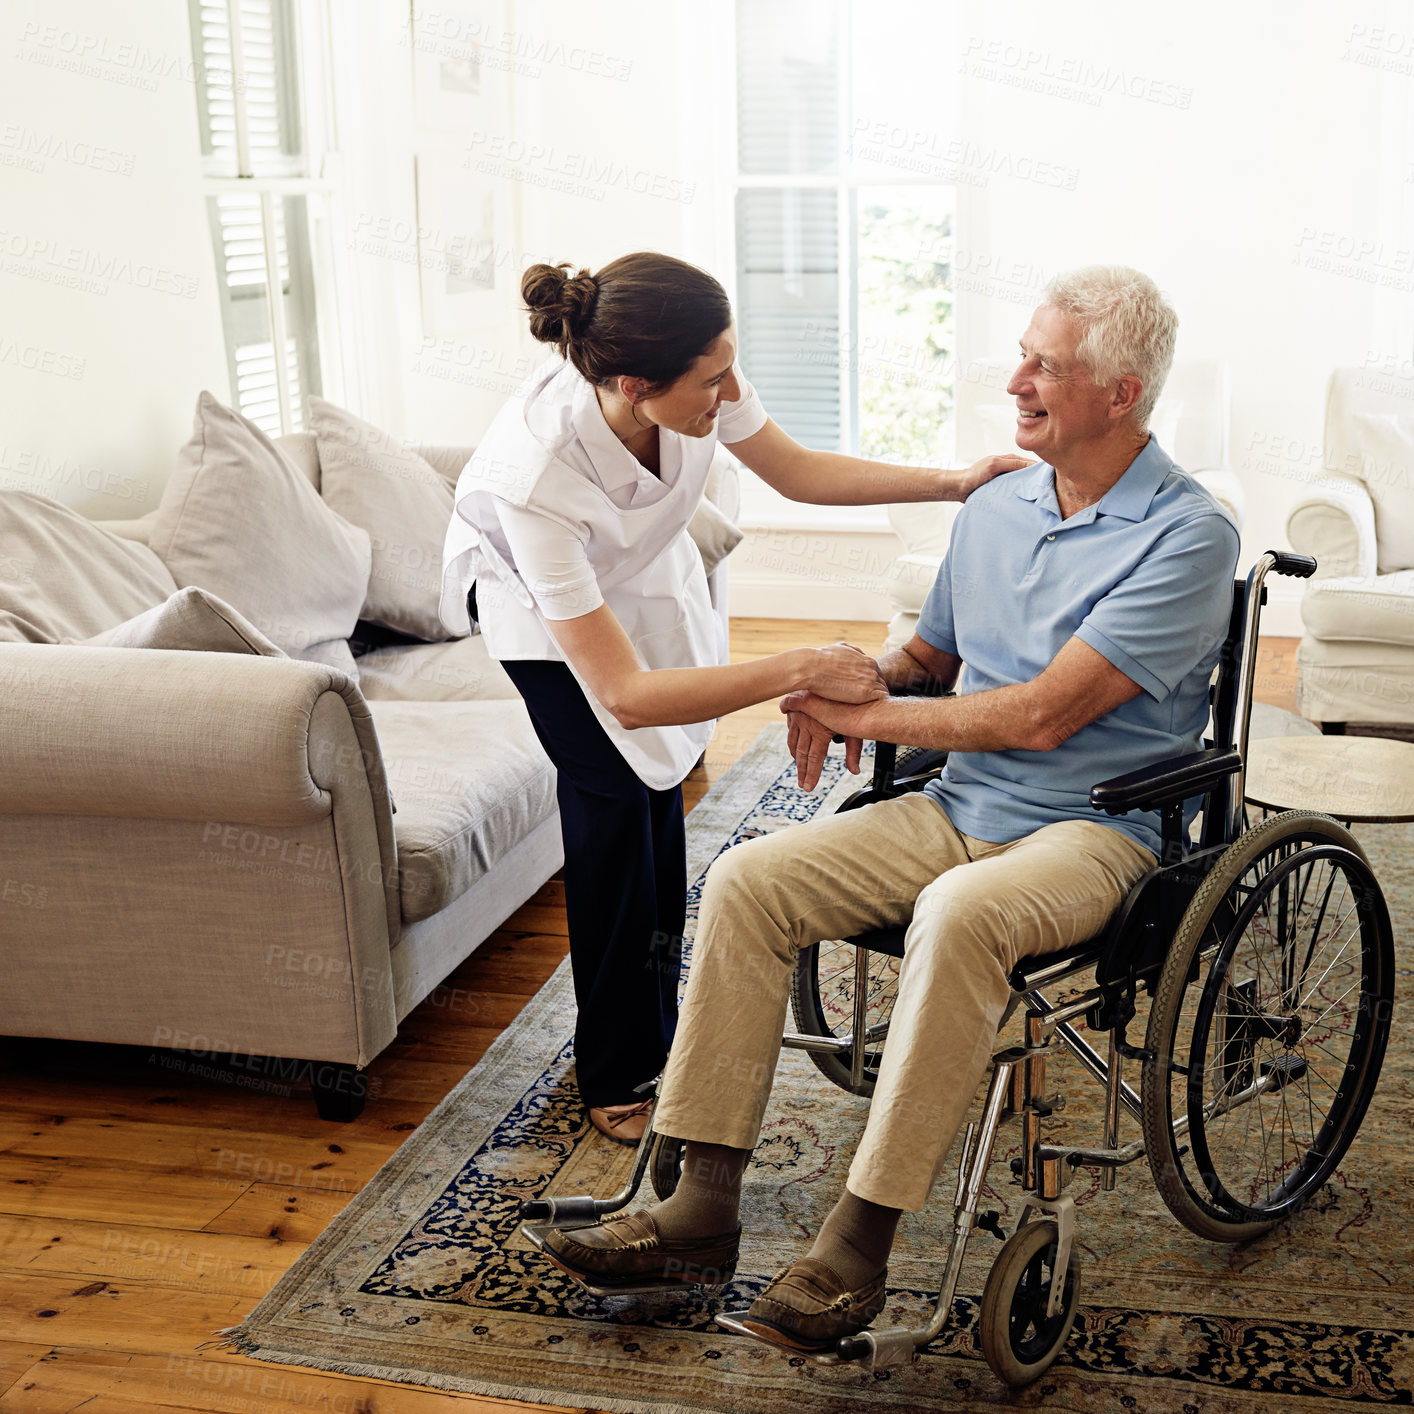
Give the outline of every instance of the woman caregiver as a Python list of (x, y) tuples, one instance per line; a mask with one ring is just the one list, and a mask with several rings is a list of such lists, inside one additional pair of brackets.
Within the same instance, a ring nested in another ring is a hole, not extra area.
[(574, 1042), (578, 1088), (593, 1127), (624, 1144), (639, 1140), (650, 1108), (637, 1089), (662, 1071), (675, 1030), (686, 886), (681, 782), (701, 756), (719, 715), (803, 688), (849, 703), (885, 694), (872, 658), (846, 645), (795, 648), (752, 663), (724, 665), (701, 557), (686, 528), (701, 499), (718, 440), (783, 496), (819, 505), (959, 499), (1021, 458), (989, 458), (965, 472), (903, 467), (804, 449), (773, 423), (736, 366), (736, 336), (727, 295), (713, 276), (665, 254), (637, 253), (618, 258), (593, 275), (567, 266), (531, 265), (521, 284), (533, 336), (557, 349), (500, 411), (460, 477), (445, 549), (442, 615), (449, 627), (466, 632), (473, 618), (527, 705), (534, 730), (556, 769), (565, 858), (564, 889), (578, 1017)]

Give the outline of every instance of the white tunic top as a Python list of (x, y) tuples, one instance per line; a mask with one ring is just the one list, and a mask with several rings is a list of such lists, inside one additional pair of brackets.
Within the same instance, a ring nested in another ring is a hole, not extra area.
[[(592, 385), (557, 354), (536, 369), (499, 413), (460, 476), (444, 549), (441, 618), (454, 634), (469, 631), (466, 592), (475, 581), (480, 623), (488, 650), (496, 660), (565, 660), (545, 621), (576, 618), (607, 602), (647, 669), (712, 665), (719, 662), (718, 635), (700, 555), (685, 529), (702, 497), (716, 444), (745, 440), (769, 420), (753, 389), (740, 375), (741, 399), (723, 404), (711, 434), (693, 439), (660, 428), (660, 477), (643, 468), (606, 424)], [(575, 674), (597, 718), (633, 770), (652, 789), (666, 789), (682, 782), (709, 741), (715, 723), (625, 729)]]

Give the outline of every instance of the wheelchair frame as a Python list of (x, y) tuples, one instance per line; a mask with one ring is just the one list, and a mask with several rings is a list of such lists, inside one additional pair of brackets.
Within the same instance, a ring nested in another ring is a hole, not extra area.
[[(1114, 1191), (1118, 1170), (1147, 1155), (1145, 1138), (1119, 1144), (1122, 1112), (1144, 1121), (1144, 1102), (1124, 1077), (1124, 1061), (1154, 1058), (1125, 1040), (1140, 984), (1151, 992), (1179, 931), (1178, 920), (1223, 854), (1242, 835), (1244, 774), (1260, 612), (1268, 572), (1308, 577), (1316, 567), (1310, 558), (1268, 550), (1235, 588), (1234, 605), (1212, 695), (1215, 746), (1095, 785), (1090, 803), (1112, 815), (1160, 808), (1163, 840), (1160, 862), (1137, 882), (1102, 933), (1083, 944), (1022, 963), (1012, 974), (1013, 997), (1007, 1016), (1020, 1004), (1026, 1009), (1025, 1044), (996, 1050), (980, 1122), (968, 1122), (963, 1134), (951, 1239), (934, 1311), (922, 1327), (894, 1326), (843, 1337), (829, 1350), (799, 1352), (821, 1363), (863, 1362), (870, 1370), (905, 1362), (940, 1335), (947, 1323), (968, 1243), (977, 1227), (1005, 1239), (997, 1213), (977, 1213), (1001, 1125), (1018, 1117), (1022, 1131), (1021, 1157), (1011, 1164), (1025, 1194), (1008, 1249), (1036, 1218), (1054, 1222), (1048, 1291), (1040, 1281), (1040, 1242), (1016, 1282), (1033, 1272), (1029, 1299), (1044, 1346), (1038, 1359), (1027, 1361), (1005, 1337), (987, 1336), (989, 1302), (1003, 1327), (1016, 1291), (991, 1291), (1008, 1254), (1000, 1255), (983, 1302), (983, 1347), (992, 1368), (1012, 1385), (1028, 1384), (1050, 1365), (1068, 1338), (1078, 1297), (1078, 1277), (1071, 1260), (1076, 1220), (1074, 1201), (1064, 1191), (1071, 1167), (1099, 1167), (1102, 1191)], [(853, 1093), (868, 1094), (867, 1057), (887, 1037), (888, 1021), (868, 1024), (870, 956), (877, 951), (901, 958), (903, 929), (897, 927), (846, 940), (856, 946), (852, 1028), (844, 1037), (786, 1032), (783, 1046), (848, 1061), (849, 1082), (830, 1076)], [(524, 1202), (527, 1234), (537, 1243), (546, 1229), (586, 1225), (629, 1204), (649, 1170), (660, 1197), (676, 1183), (676, 1157), (649, 1121), (627, 1187), (609, 1200), (582, 1196)], [(1058, 1042), (1104, 1087), (1103, 1134), (1096, 1147), (1046, 1144), (1042, 1123), (1064, 1103), (1046, 1095), (1047, 1058)], [(843, 809), (922, 788), (944, 756), (877, 743), (873, 783)], [(1245, 1086), (1222, 1101), (1219, 1116), (1289, 1082), (1289, 1071), (1265, 1064), (1259, 1078), (1249, 1053)], [(1096, 979), (1079, 997), (1057, 1006), (1045, 995), (1047, 990), (1093, 968)], [(1183, 806), (1196, 795), (1205, 798), (1198, 847), (1185, 849)], [(1377, 1079), (1388, 1013), (1353, 1117), (1356, 1131)], [(1092, 1030), (1108, 1032), (1108, 1054), (1101, 1056), (1072, 1024), (1084, 1016)], [(717, 1325), (753, 1336), (738, 1312), (717, 1314)], [(1389, 949), (1389, 925), (1382, 899), (1375, 897), (1375, 926)], [(1190, 1126), (1187, 1112), (1171, 1120), (1175, 1142)]]

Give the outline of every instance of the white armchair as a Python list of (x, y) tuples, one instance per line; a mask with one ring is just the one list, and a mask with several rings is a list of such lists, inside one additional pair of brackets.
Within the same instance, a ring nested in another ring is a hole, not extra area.
[[(1297, 702), (1302, 715), (1329, 732), (1341, 732), (1347, 722), (1414, 724), (1414, 566), (1407, 548), (1414, 533), (1414, 498), (1408, 492), (1414, 472), (1414, 379), (1352, 366), (1335, 369), (1328, 384), (1324, 432), (1323, 476), (1309, 486), (1288, 515), (1287, 534), (1293, 549), (1318, 559), (1317, 574), (1308, 582), (1300, 605), (1304, 630), (1298, 651)], [(1365, 478), (1373, 466), (1362, 450), (1358, 417), (1387, 414), (1408, 420), (1411, 452), (1407, 466), (1375, 460), (1379, 491), (1373, 498)]]
[[(1231, 512), (1240, 528), (1246, 502), (1238, 479), (1228, 468), (1229, 384), (1226, 364), (1213, 361), (1176, 361), (1150, 424), (1157, 440), (1184, 470), (1191, 472)], [(957, 505), (950, 503), (891, 505), (889, 519), (905, 548), (890, 568), (889, 587), (892, 610), (887, 647), (899, 647), (912, 636), (919, 613), (948, 546)], [(1004, 391), (1016, 364), (1016, 359), (978, 360), (963, 369), (956, 385), (957, 462), (964, 466), (987, 454), (1013, 450), (1014, 402)]]

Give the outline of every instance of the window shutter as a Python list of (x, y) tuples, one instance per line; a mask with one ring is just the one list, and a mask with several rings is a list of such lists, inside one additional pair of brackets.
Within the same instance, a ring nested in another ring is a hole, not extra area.
[(736, 50), (739, 166), (741, 173), (754, 175), (825, 174), (838, 170), (839, 74), (836, 6), (826, 0), (738, 0)]
[[(278, 0), (231, 0), (239, 10), (242, 79), (239, 92), (245, 106), (248, 140), (248, 175), (289, 170), (288, 157), (299, 150), (292, 69), (293, 51), (288, 5)], [(233, 170), (238, 151), (234, 65), (230, 19), (226, 0), (192, 0), (194, 45), (197, 50), (198, 95), (204, 154), (228, 158)]]
[(834, 189), (750, 188), (737, 192), (737, 283), (742, 367), (771, 416), (796, 440), (813, 449), (840, 450), (841, 392), (837, 197)]
[[(287, 322), (285, 358), (293, 422), (287, 429), (281, 426), (276, 360), (271, 339), (266, 287), (266, 260), (259, 194), (222, 194), (210, 199), (232, 384), (238, 410), (272, 435), (301, 430), (304, 424), (300, 337), (296, 322)], [(276, 199), (274, 206), (276, 239), (275, 261), (281, 298), (290, 299), (290, 243), (286, 237), (286, 206), (302, 203)]]

